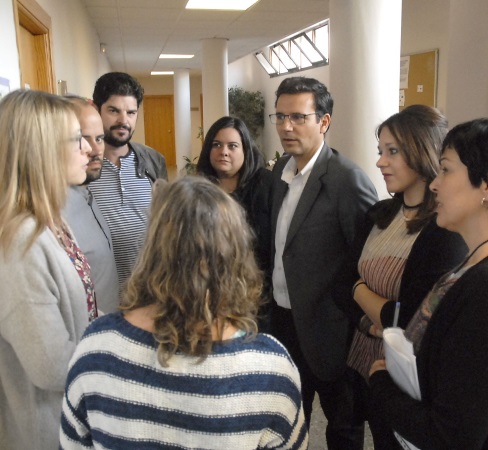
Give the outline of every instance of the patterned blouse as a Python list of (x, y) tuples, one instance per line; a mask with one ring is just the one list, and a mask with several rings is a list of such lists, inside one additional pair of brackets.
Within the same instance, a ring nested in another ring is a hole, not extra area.
[(406, 262), (412, 247), (420, 232), (408, 234), (406, 222), (401, 209), (387, 228), (382, 230), (375, 226), (372, 230), (365, 244), (358, 266), (360, 276), (366, 283), (369, 289), (379, 295), (392, 301), (397, 301), (399, 296), (401, 281)]
[(90, 322), (98, 317), (98, 313), (94, 285), (91, 278), (91, 270), (87, 258), (78, 246), (69, 228), (64, 222), (61, 228), (55, 227), (57, 237), (73, 264), (81, 280), (85, 290), (87, 298), (87, 306)]
[[(412, 247), (420, 232), (408, 234), (405, 218), (401, 209), (386, 229), (380, 229), (376, 226), (373, 227), (365, 244), (358, 265), (358, 270), (361, 277), (366, 283), (368, 288), (380, 296), (392, 301), (397, 301), (399, 297), (401, 281), (405, 266)], [(369, 335), (366, 328), (364, 332), (355, 330), (347, 361), (347, 365), (360, 373), (367, 380), (371, 365), (375, 360), (384, 358), (382, 339)]]
[(405, 337), (413, 343), (414, 352), (417, 356), (425, 331), (432, 316), (432, 315), (444, 297), (447, 292), (452, 286), (469, 268), (469, 267), (464, 267), (455, 272), (450, 272), (442, 277), (433, 287), (431, 291), (427, 295), (405, 329)]

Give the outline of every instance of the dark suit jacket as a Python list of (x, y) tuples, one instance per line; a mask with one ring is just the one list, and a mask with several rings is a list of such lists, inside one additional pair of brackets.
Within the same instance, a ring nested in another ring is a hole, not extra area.
[[(292, 311), (300, 346), (308, 364), (316, 376), (325, 381), (334, 381), (344, 372), (351, 328), (346, 315), (335, 305), (330, 292), (336, 275), (366, 216), (366, 212), (377, 200), (376, 190), (367, 176), (357, 165), (324, 144), (303, 191), (290, 225), (283, 254), (283, 262)], [(274, 260), (276, 225), (279, 211), (288, 188), (287, 183), (281, 180), (283, 169), (291, 156), (285, 156), (278, 161), (273, 171), (272, 240), (272, 254)]]

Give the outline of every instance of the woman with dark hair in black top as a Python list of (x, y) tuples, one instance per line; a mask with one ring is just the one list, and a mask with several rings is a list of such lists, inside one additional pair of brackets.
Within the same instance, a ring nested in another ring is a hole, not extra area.
[(225, 116), (216, 121), (209, 129), (205, 137), (202, 149), (197, 165), (197, 172), (217, 183), (226, 192), (230, 195), (245, 209), (248, 221), (255, 235), (255, 255), (260, 269), (264, 271), (266, 280), (264, 297), (267, 297), (269, 283), (270, 253), (270, 222), (271, 200), (271, 172), (265, 168), (264, 158), (258, 149), (246, 125), (240, 118)]

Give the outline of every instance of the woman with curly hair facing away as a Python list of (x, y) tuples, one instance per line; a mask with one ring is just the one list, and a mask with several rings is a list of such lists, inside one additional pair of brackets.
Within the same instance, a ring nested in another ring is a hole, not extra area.
[(308, 439), (303, 413), (298, 372), (286, 350), (270, 336), (257, 333), (255, 317), (260, 301), (262, 278), (256, 264), (251, 245), (251, 234), (240, 206), (220, 188), (202, 177), (185, 177), (171, 184), (156, 181), (147, 238), (142, 254), (129, 281), (121, 312), (101, 317), (89, 327), (73, 358), (67, 381), (63, 410), (61, 437), (61, 448), (194, 448), (207, 449), (306, 448)]

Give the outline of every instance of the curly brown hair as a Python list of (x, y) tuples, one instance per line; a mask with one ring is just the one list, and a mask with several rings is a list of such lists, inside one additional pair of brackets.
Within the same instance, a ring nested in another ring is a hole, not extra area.
[(218, 324), (218, 339), (222, 340), (223, 324), (228, 323), (245, 332), (251, 337), (257, 333), (256, 316), (260, 302), (262, 286), (262, 275), (256, 264), (252, 247), (252, 234), (247, 224), (243, 210), (231, 197), (209, 181), (201, 177), (188, 176), (168, 184), (161, 180), (157, 181), (154, 186), (151, 214), (145, 245), (131, 277), (128, 282), (122, 306), (122, 310), (132, 310), (152, 304), (157, 305), (157, 312), (154, 318), (154, 336), (159, 344), (158, 359), (163, 366), (167, 366), (171, 357), (177, 352), (197, 357), (202, 361), (212, 350), (212, 325)]

